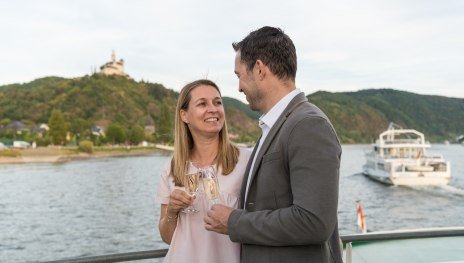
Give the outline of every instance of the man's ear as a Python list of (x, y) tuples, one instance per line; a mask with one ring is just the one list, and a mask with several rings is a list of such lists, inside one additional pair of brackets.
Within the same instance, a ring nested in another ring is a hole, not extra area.
[(189, 122), (186, 116), (186, 111), (182, 110), (180, 112), (180, 116), (183, 122), (187, 124), (189, 124)]
[(260, 59), (256, 60), (255, 67), (257, 71), (258, 77), (259, 75), (259, 80), (261, 80), (262, 81), (265, 77), (267, 73), (268, 68), (267, 67)]

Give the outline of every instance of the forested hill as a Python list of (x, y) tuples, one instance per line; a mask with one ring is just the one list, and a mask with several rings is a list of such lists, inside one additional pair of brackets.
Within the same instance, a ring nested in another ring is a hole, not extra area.
[[(166, 88), (161, 84), (145, 82), (113, 76), (96, 75), (72, 79), (53, 77), (41, 78), (25, 84), (16, 84), (0, 86), (0, 128), (8, 125), (11, 121), (18, 120), (31, 128), (43, 123), (47, 123), (54, 108), (61, 111), (71, 133), (85, 135), (94, 123), (106, 128), (110, 123), (116, 123), (127, 129), (136, 126), (142, 127), (149, 122), (154, 122), (156, 129), (155, 140), (167, 141), (172, 140), (175, 107), (178, 93)], [(342, 143), (371, 143), (377, 138), (379, 133), (385, 130), (391, 121), (403, 127), (415, 129), (424, 133), (427, 140), (434, 142), (452, 141), (459, 135), (464, 133), (464, 99), (422, 95), (389, 89), (372, 89), (355, 92), (332, 93), (328, 92), (317, 92), (307, 96), (310, 101), (322, 109), (332, 121)], [(230, 132), (240, 136), (235, 140), (245, 142), (254, 142), (261, 133), (256, 121), (260, 113), (251, 111), (248, 106), (240, 101), (230, 98), (223, 98)]]
[(437, 96), (422, 95), (389, 89), (369, 89), (356, 92), (331, 93), (327, 92), (317, 92), (308, 96), (309, 100), (323, 110), (331, 120), (340, 138), (343, 143), (369, 143), (378, 138), (378, 134), (386, 129), (390, 121), (406, 128), (415, 129), (425, 134), (427, 140), (433, 142), (454, 141), (456, 136), (464, 133), (464, 99), (452, 98)]
[[(13, 120), (18, 120), (31, 128), (42, 123), (47, 123), (54, 108), (61, 111), (70, 131), (75, 134), (84, 134), (89, 133), (91, 127), (94, 123), (105, 128), (111, 123), (116, 123), (128, 130), (135, 126), (144, 127), (147, 122), (154, 122), (156, 129), (155, 138), (167, 141), (172, 140), (172, 134), (174, 122), (174, 114), (178, 93), (165, 87), (161, 84), (145, 82), (139, 82), (122, 77), (112, 76), (95, 75), (72, 79), (53, 77), (41, 78), (28, 83), (0, 86), (0, 127), (5, 126)], [(243, 103), (235, 99), (225, 98), (224, 103), (229, 121), (229, 132), (240, 135), (240, 140), (249, 141), (254, 141), (259, 133), (259, 128), (255, 120), (251, 118), (255, 114)]]

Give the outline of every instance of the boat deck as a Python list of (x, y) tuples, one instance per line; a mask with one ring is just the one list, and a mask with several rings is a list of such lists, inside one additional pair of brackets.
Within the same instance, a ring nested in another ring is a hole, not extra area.
[(367, 262), (375, 262), (380, 263), (385, 262), (393, 262), (397, 263), (406, 262), (410, 263), (443, 262), (464, 262), (464, 237), (440, 237), (438, 238), (427, 238), (400, 240), (382, 241), (362, 242), (353, 244), (352, 253), (352, 262)]
[[(352, 247), (344, 250), (344, 263), (350, 263), (381, 262), (410, 263), (420, 262), (423, 263), (431, 262), (452, 263), (464, 263), (464, 227), (444, 227), (440, 228), (431, 228), (377, 232), (372, 232), (364, 234), (357, 234), (340, 236), (345, 247)], [(159, 250), (143, 251), (115, 254), (86, 257), (81, 257), (64, 259), (53, 261), (49, 261), (46, 263), (93, 263), (120, 262), (146, 259), (161, 258), (166, 255), (167, 249), (161, 249)]]

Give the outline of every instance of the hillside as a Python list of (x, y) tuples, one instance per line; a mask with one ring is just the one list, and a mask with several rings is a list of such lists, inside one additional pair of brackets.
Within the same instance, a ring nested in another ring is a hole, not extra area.
[[(106, 128), (110, 123), (116, 123), (129, 130), (134, 126), (142, 127), (148, 122), (153, 121), (157, 130), (153, 140), (164, 141), (172, 141), (173, 116), (178, 93), (157, 83), (139, 82), (121, 77), (111, 76), (93, 75), (74, 79), (68, 79), (57, 77), (49, 77), (38, 79), (28, 83), (0, 86), (0, 128), (15, 120), (19, 120), (31, 128), (41, 123), (47, 123), (53, 109), (59, 109), (62, 113), (70, 131), (83, 137), (90, 136), (90, 129), (93, 123)], [(376, 139), (379, 133), (385, 130), (390, 122), (394, 122), (406, 128), (416, 129), (424, 133), (427, 139), (433, 142), (454, 141), (456, 137), (464, 133), (464, 99), (422, 95), (389, 89), (371, 89), (354, 92), (331, 93), (322, 91), (307, 95), (308, 99), (322, 109), (332, 121), (342, 143), (371, 143)], [(256, 121), (260, 114), (250, 110), (247, 105), (235, 99), (223, 98), (230, 133), (239, 135), (237, 141), (252, 143), (261, 133)]]
[(454, 141), (457, 136), (464, 133), (464, 99), (422, 95), (389, 89), (371, 89), (355, 92), (346, 92), (340, 93), (318, 92), (309, 95), (308, 99), (322, 109), (330, 118), (342, 142), (347, 143), (371, 143), (377, 138), (379, 133), (385, 130), (390, 122), (394, 122), (405, 128), (415, 129), (424, 133), (427, 139), (433, 142)]
[[(157, 83), (139, 82), (122, 77), (110, 76), (96, 75), (72, 79), (67, 79), (55, 77), (48, 77), (35, 80), (29, 83), (0, 86), (0, 125), (6, 126), (11, 120), (20, 120), (31, 128), (41, 123), (47, 123), (53, 109), (60, 109), (72, 133), (89, 134), (90, 129), (93, 123), (106, 128), (109, 123), (117, 123), (129, 130), (133, 126), (144, 126), (147, 121), (154, 120), (158, 139), (164, 137), (173, 130), (173, 119), (178, 93)], [(255, 121), (250, 118), (251, 113), (240, 109), (248, 106), (234, 99), (226, 98), (224, 102), (228, 118), (241, 121), (230, 122), (229, 129), (232, 133), (238, 133), (244, 138), (256, 138), (259, 129)]]

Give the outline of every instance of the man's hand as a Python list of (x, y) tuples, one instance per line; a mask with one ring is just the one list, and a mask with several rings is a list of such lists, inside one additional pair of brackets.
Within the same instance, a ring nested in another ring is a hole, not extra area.
[(228, 234), (227, 223), (230, 215), (233, 210), (233, 208), (217, 204), (212, 206), (212, 207), (207, 213), (206, 217), (204, 218), (205, 226), (206, 230), (211, 231), (212, 231), (223, 234)]

